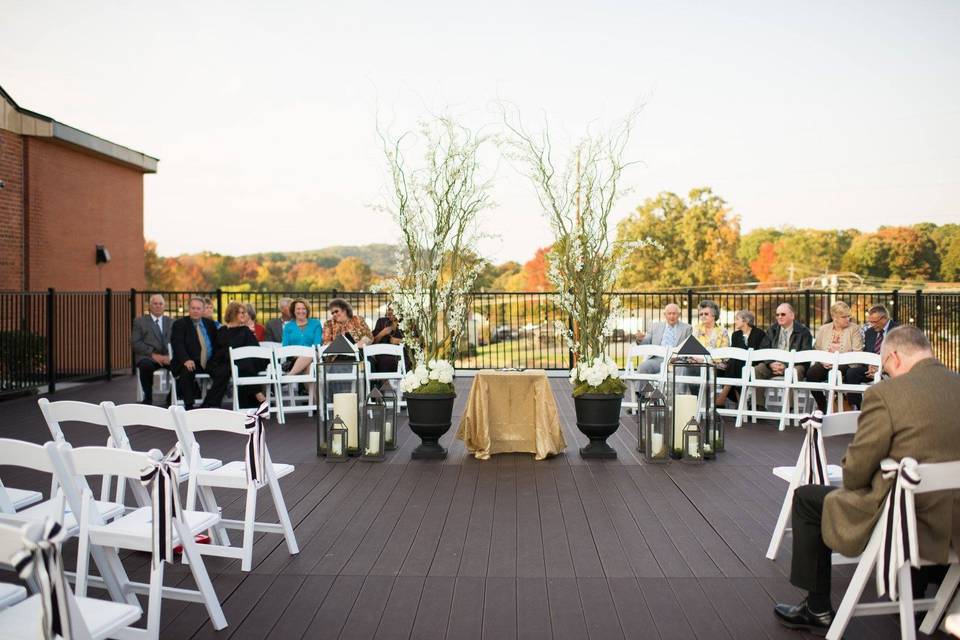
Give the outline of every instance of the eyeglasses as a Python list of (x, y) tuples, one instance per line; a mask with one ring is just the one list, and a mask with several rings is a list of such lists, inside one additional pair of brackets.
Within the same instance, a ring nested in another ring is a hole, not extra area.
[(889, 352), (888, 352), (887, 356), (883, 358), (882, 362), (881, 363), (881, 371), (886, 371), (886, 363), (893, 354), (898, 353), (894, 350)]
[(713, 315), (712, 312), (708, 311), (704, 310), (706, 311), (700, 311), (699, 314), (701, 316), (711, 316)]
[(789, 315), (788, 313), (776, 313), (776, 316), (779, 317), (785, 317)]

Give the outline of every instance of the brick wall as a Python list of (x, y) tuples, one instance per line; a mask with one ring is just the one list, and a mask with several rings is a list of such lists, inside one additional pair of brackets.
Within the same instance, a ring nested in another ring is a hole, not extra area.
[(5, 183), (4, 188), (0, 189), (0, 290), (20, 290), (23, 286), (23, 273), (22, 254), (23, 232), (22, 226), (23, 210), (22, 190), (23, 186), (23, 172), (22, 163), (23, 145), (21, 136), (4, 130), (0, 130), (0, 179)]
[[(33, 291), (53, 287), (63, 290), (127, 289), (144, 287), (143, 206), (143, 175), (140, 171), (107, 161), (50, 139), (29, 137), (25, 141), (28, 146), (30, 223), (29, 236), (29, 286)], [(111, 254), (111, 262), (98, 268), (95, 263), (95, 247), (98, 243), (105, 245)]]

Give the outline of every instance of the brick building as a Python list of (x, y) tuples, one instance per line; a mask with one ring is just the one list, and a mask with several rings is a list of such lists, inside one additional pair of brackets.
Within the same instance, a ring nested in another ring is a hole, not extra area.
[[(157, 159), (97, 137), (21, 107), (0, 87), (0, 290), (43, 290), (49, 287), (64, 290), (126, 289), (144, 287), (143, 174), (157, 172)], [(106, 247), (111, 261), (97, 265), (97, 246)]]

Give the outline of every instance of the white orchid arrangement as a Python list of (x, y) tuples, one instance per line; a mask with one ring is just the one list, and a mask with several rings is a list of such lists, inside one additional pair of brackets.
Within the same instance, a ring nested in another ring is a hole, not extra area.
[(590, 135), (574, 146), (561, 171), (555, 168), (551, 139), (546, 129), (538, 134), (532, 134), (524, 129), (518, 118), (513, 119), (504, 111), (504, 121), (508, 131), (506, 146), (511, 157), (520, 163), (536, 189), (539, 200), (554, 233), (555, 242), (548, 256), (547, 276), (558, 292), (557, 303), (572, 321), (572, 329), (559, 320), (556, 325), (579, 364), (571, 373), (571, 382), (575, 385), (574, 396), (586, 393), (623, 393), (625, 389), (616, 366), (606, 353), (606, 347), (621, 312), (621, 299), (607, 293), (613, 290), (630, 254), (640, 243), (624, 242), (611, 238), (609, 218), (615, 204), (626, 192), (618, 187), (623, 171), (630, 164), (622, 160), (636, 113), (629, 114), (620, 127), (605, 135)]
[(422, 123), (418, 140), (424, 152), (424, 165), (410, 169), (403, 155), (406, 140), (414, 137), (406, 133), (395, 140), (380, 132), (391, 180), (389, 204), (378, 208), (391, 214), (399, 228), (402, 240), (398, 247), (396, 275), (383, 281), (379, 289), (388, 292), (416, 366), (404, 380), (404, 393), (430, 393), (453, 392), (453, 363), (466, 325), (468, 297), (483, 263), (477, 256), (476, 247), (481, 236), (477, 219), (483, 211), (493, 206), (489, 193), (492, 183), (482, 175), (479, 154), (487, 139), (456, 123), (447, 116)]

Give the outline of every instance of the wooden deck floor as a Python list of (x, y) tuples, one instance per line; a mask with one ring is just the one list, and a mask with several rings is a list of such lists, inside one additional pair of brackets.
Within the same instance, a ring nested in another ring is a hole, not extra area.
[[(751, 425), (727, 434), (727, 452), (702, 466), (642, 464), (635, 453), (634, 428), (628, 417), (612, 440), (621, 455), (618, 461), (584, 462), (574, 448), (587, 442), (576, 430), (568, 382), (555, 379), (554, 387), (569, 448), (566, 454), (538, 463), (529, 455), (507, 454), (476, 462), (450, 432), (443, 440), (451, 452), (446, 462), (409, 460), (417, 440), (404, 425), (399, 432), (400, 448), (383, 463), (328, 463), (314, 455), (313, 422), (301, 416), (282, 426), (270, 423), (268, 441), (273, 460), (297, 464), (296, 472), (281, 482), (302, 552), (290, 557), (280, 535), (262, 535), (255, 546), (253, 571), (243, 574), (238, 561), (212, 558), (206, 560), (230, 626), (219, 633), (213, 630), (201, 605), (166, 601), (162, 614), (164, 638), (571, 638), (752, 638), (791, 639), (805, 636), (779, 627), (771, 613), (775, 601), (799, 601), (800, 594), (787, 582), (789, 537), (776, 563), (763, 558), (786, 485), (769, 473), (772, 465), (793, 463), (802, 437), (797, 429), (781, 433), (769, 425)], [(0, 435), (42, 442), (49, 436), (34, 398), (0, 403)], [(58, 392), (56, 399), (133, 401), (133, 379), (123, 378)], [(899, 633), (894, 618), (855, 619), (847, 638), (896, 638)], [(243, 440), (216, 435), (199, 439), (206, 457), (241, 459)], [(105, 436), (94, 428), (74, 424), (67, 436), (76, 444), (102, 444)], [(4, 467), (3, 480), (13, 486), (49, 487), (42, 478)], [(170, 446), (162, 432), (130, 430), (135, 448)], [(125, 557), (125, 565), (134, 579), (147, 579), (148, 559), (140, 553)], [(225, 493), (224, 515), (239, 518), (242, 507), (241, 492)], [(182, 565), (169, 568), (166, 584), (191, 583)], [(838, 571), (834, 592), (838, 601), (850, 573)], [(830, 460), (839, 460), (846, 442), (829, 443)], [(457, 421), (466, 397), (469, 379), (458, 396)], [(262, 517), (273, 518), (263, 493)]]

